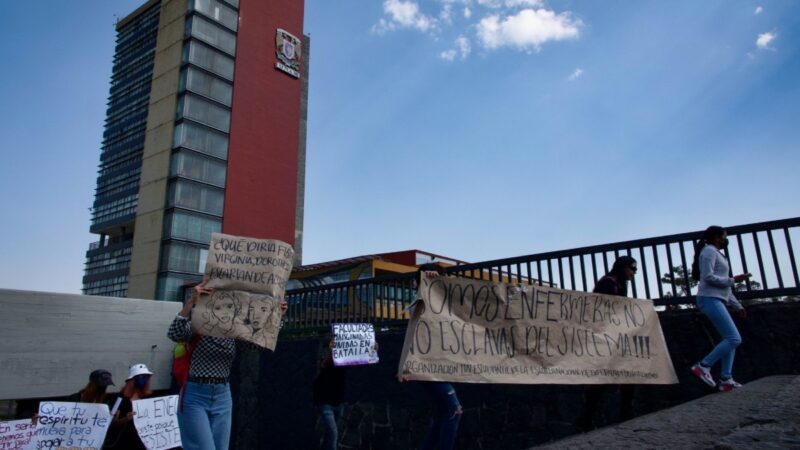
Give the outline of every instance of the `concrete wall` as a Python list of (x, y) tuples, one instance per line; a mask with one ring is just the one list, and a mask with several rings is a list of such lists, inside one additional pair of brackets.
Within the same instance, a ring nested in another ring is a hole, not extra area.
[[(324, 338), (305, 338), (280, 342), (274, 354), (251, 354), (238, 360), (233, 386), (237, 394), (234, 424), (234, 447), (241, 450), (317, 448), (321, 431), (312, 403), (311, 386), (324, 350)], [(584, 403), (585, 388), (581, 386), (562, 386), (476, 385), (457, 385), (458, 395), (465, 409), (456, 449), (520, 449), (580, 432), (576, 424)], [(419, 446), (431, 415), (424, 392), (414, 383), (399, 384), (394, 378), (404, 334), (396, 332), (379, 334), (381, 363), (375, 366), (352, 368), (348, 375), (348, 404), (340, 427), (341, 449), (407, 449)], [(737, 320), (744, 342), (737, 354), (734, 375), (742, 383), (773, 374), (800, 374), (800, 303), (753, 306), (747, 320)], [(633, 407), (635, 416), (662, 409), (708, 394), (710, 390), (689, 374), (688, 368), (712, 348), (717, 338), (708, 320), (693, 310), (662, 314), (660, 318), (680, 383), (672, 386), (637, 386)], [(618, 420), (618, 389), (608, 389), (595, 420), (601, 426)]]
[(69, 395), (84, 387), (92, 370), (102, 368), (110, 371), (117, 386), (123, 385), (131, 364), (144, 363), (154, 372), (153, 389), (169, 389), (174, 344), (166, 336), (169, 325), (181, 306), (179, 303), (0, 289), (0, 309), (3, 313), (3, 325), (0, 329), (0, 399), (52, 398)]

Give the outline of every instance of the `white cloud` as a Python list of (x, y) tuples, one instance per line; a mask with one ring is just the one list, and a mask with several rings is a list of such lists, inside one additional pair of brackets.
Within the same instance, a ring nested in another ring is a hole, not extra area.
[(553, 11), (544, 9), (523, 9), (516, 14), (501, 18), (497, 15), (491, 15), (482, 19), (477, 26), (478, 37), (485, 48), (494, 49), (506, 46), (511, 46), (521, 49), (539, 51), (542, 44), (551, 41), (557, 41), (579, 38), (579, 28), (583, 25), (581, 21), (573, 18), (569, 12), (557, 14)]
[(448, 61), (453, 61), (456, 56), (460, 56), (460, 59), (463, 60), (467, 58), (471, 52), (471, 44), (468, 38), (462, 35), (455, 40), (455, 48), (444, 51), (440, 53), (440, 57)]
[(757, 6), (757, 7), (754, 12), (755, 15), (758, 15), (762, 13), (764, 9), (762, 6)]
[(581, 77), (584, 72), (581, 68), (576, 68), (568, 78), (568, 81), (573, 81), (580, 77)]
[(496, 9), (501, 7), (502, 5), (502, 1), (500, 0), (477, 0), (478, 4), (487, 8)]
[(377, 24), (373, 27), (373, 32), (381, 34), (387, 31), (391, 31), (397, 28), (412, 28), (424, 32), (431, 31), (436, 25), (436, 19), (432, 18), (421, 13), (418, 4), (413, 1), (391, 0), (385, 0), (383, 3), (383, 8), (386, 18), (381, 18)]
[(441, 58), (448, 61), (453, 61), (457, 53), (455, 49), (449, 49), (451, 50), (444, 51), (440, 53), (440, 58)]
[(452, 23), (452, 5), (450, 4), (445, 4), (442, 9), (439, 15), (440, 20), (441, 20), (445, 23), (449, 24)]
[(772, 32), (767, 32), (758, 35), (756, 42), (757, 47), (760, 49), (771, 49), (770, 44), (777, 38), (777, 34)]
[(542, 6), (542, 0), (505, 0), (505, 6), (509, 8), (513, 8), (522, 6), (525, 7), (537, 7)]
[(465, 7), (463, 11), (463, 16), (467, 19), (471, 18), (472, 14), (472, 13), (469, 7)]

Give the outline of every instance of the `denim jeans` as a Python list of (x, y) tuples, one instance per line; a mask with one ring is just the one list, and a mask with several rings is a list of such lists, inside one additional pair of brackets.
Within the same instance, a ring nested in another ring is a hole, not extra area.
[(229, 446), (232, 420), (232, 401), (230, 389), (228, 384), (203, 384), (188, 382), (184, 387), (179, 409), (178, 416), (183, 450), (227, 450)]
[(338, 431), (337, 420), (341, 417), (343, 409), (343, 405), (335, 405), (323, 404), (318, 406), (320, 417), (324, 432), (322, 447), (325, 450), (335, 450), (338, 446)]
[(697, 306), (710, 320), (722, 338), (722, 341), (718, 343), (714, 349), (700, 362), (703, 366), (710, 367), (721, 359), (721, 368), (720, 379), (725, 380), (731, 378), (736, 347), (741, 343), (741, 337), (728, 311), (724, 302), (720, 299), (712, 297), (697, 296)]
[(421, 447), (422, 450), (429, 450), (438, 448), (440, 450), (449, 450), (453, 449), (458, 428), (462, 413), (462, 410), (454, 388), (450, 383), (434, 382), (424, 382), (421, 384), (433, 403), (434, 409), (434, 417)]

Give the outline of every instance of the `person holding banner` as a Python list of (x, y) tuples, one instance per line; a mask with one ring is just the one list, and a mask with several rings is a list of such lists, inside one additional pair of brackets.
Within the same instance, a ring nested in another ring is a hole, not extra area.
[[(183, 450), (225, 450), (229, 448), (232, 420), (232, 399), (228, 381), (236, 350), (236, 343), (234, 339), (208, 336), (201, 336), (192, 349), (188, 380), (181, 388), (178, 416)], [(192, 296), (173, 320), (168, 331), (168, 338), (179, 343), (192, 341), (191, 313), (201, 294), (210, 295), (214, 290), (206, 286), (207, 278), (194, 287)], [(279, 305), (283, 314), (288, 307), (284, 299)]]
[[(334, 337), (329, 341), (326, 355), (322, 362), (318, 373), (313, 384), (313, 403), (319, 412), (324, 431), (323, 440), (321, 448), (325, 450), (334, 450), (338, 448), (338, 427), (337, 422), (342, 414), (344, 406), (346, 375), (349, 368), (354, 366), (338, 366), (334, 364), (333, 351), (336, 342)], [(379, 346), (376, 341), (371, 349), (377, 352)]]
[(130, 367), (129, 375), (124, 386), (120, 392), (117, 402), (114, 407), (117, 411), (112, 411), (113, 419), (103, 448), (117, 450), (147, 450), (142, 442), (134, 425), (133, 421), (135, 413), (133, 409), (133, 401), (149, 397), (152, 393), (150, 386), (150, 381), (153, 374), (145, 364), (135, 364)]
[[(733, 288), (737, 282), (745, 281), (752, 275), (747, 273), (729, 277), (730, 267), (727, 259), (721, 250), (728, 245), (727, 232), (720, 226), (710, 226), (696, 245), (692, 271), (692, 276), (699, 284), (696, 299), (697, 306), (710, 320), (722, 339), (709, 354), (691, 368), (692, 373), (712, 388), (716, 387), (723, 392), (729, 392), (742, 386), (731, 378), (736, 346), (741, 344), (741, 337), (726, 307), (731, 306), (740, 318), (746, 318), (746, 311), (733, 294)], [(717, 361), (721, 361), (720, 381), (718, 386), (709, 370)]]
[[(634, 277), (638, 269), (637, 260), (627, 255), (623, 255), (616, 259), (610, 271), (598, 280), (593, 291), (600, 294), (627, 297), (628, 284)], [(585, 430), (593, 429), (594, 416), (604, 394), (608, 389), (608, 385), (590, 385), (587, 391), (585, 401), (584, 410), (578, 421), (579, 425)], [(620, 417), (622, 421), (632, 418), (632, 406), (634, 394), (634, 385), (628, 384), (619, 385), (620, 391)]]
[[(457, 433), (463, 410), (456, 393), (455, 389), (450, 382), (418, 381), (427, 395), (433, 407), (434, 411), (431, 423), (421, 446), (421, 450), (450, 450), (454, 448)], [(419, 276), (435, 278), (444, 275), (444, 269), (435, 263), (421, 265), (418, 271)], [(401, 382), (406, 382), (405, 378), (401, 377)]]

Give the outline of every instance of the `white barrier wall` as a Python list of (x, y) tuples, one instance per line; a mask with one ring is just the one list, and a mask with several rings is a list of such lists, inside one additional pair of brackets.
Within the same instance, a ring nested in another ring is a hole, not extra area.
[(153, 390), (169, 388), (174, 343), (166, 337), (169, 325), (181, 307), (180, 303), (0, 289), (0, 399), (48, 398), (70, 395), (85, 387), (91, 370), (102, 368), (111, 371), (116, 387), (109, 387), (109, 392), (117, 392), (124, 383), (130, 364), (145, 363), (155, 374), (152, 381)]

